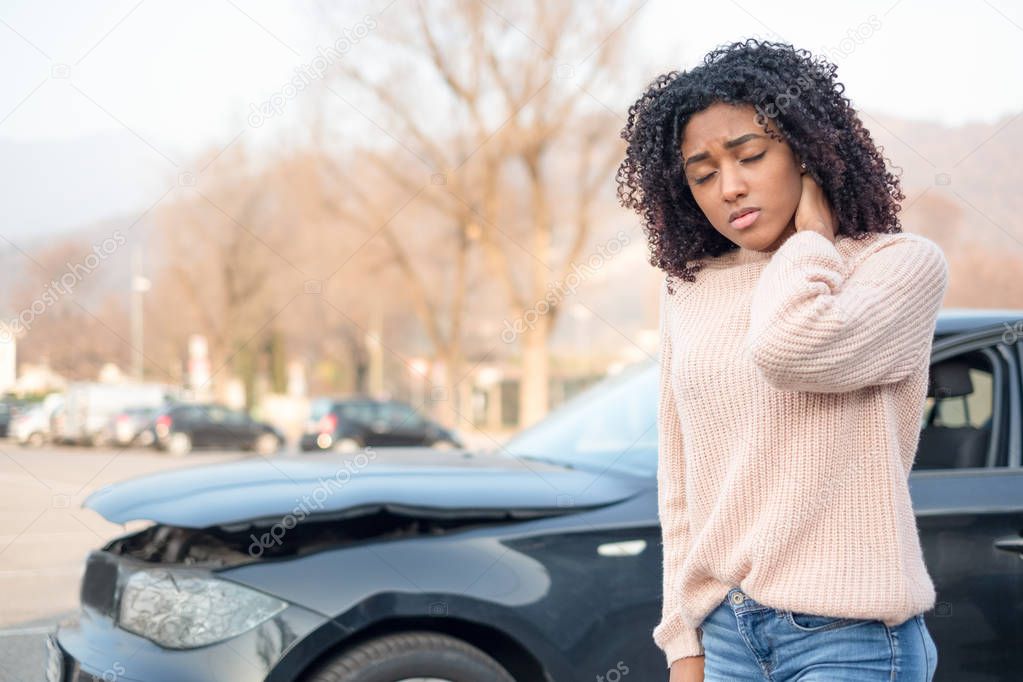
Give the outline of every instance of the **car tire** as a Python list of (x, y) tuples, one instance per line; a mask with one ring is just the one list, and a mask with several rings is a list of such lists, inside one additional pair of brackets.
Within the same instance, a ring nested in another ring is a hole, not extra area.
[(253, 445), (253, 450), (258, 454), (262, 456), (268, 456), (277, 452), (281, 447), (281, 442), (278, 437), (271, 433), (266, 433), (258, 435)]
[(35, 448), (42, 447), (45, 443), (45, 439), (44, 435), (40, 432), (36, 431), (31, 433), (26, 440), (25, 444), (30, 447)]
[(142, 447), (149, 447), (153, 445), (155, 440), (155, 437), (152, 432), (148, 430), (144, 430), (135, 437), (135, 444)]
[(449, 440), (445, 439), (439, 439), (431, 444), (431, 448), (442, 451), (447, 451), (459, 448), (455, 443)]
[(166, 451), (173, 456), (183, 456), (188, 454), (192, 449), (192, 442), (191, 438), (187, 433), (179, 432), (173, 432), (170, 436), (166, 445)]
[(515, 682), (513, 677), (496, 661), (484, 652), (462, 640), (444, 634), (422, 631), (414, 631), (384, 636), (367, 641), (343, 652), (319, 666), (302, 679), (306, 682), (394, 682), (411, 679), (423, 679), (456, 682), (483, 680), (498, 682)]

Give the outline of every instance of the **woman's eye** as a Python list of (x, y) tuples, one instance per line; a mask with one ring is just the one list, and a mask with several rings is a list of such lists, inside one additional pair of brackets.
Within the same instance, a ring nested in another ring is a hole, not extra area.
[[(740, 162), (757, 161), (764, 157), (766, 153), (766, 151), (757, 155), (745, 159), (741, 159)], [(704, 176), (696, 179), (692, 183), (696, 185), (702, 184), (712, 177), (713, 173)]]

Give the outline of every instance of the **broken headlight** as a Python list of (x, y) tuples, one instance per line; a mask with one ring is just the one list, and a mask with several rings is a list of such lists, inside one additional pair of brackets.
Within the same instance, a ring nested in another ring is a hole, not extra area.
[(144, 569), (132, 573), (123, 585), (118, 613), (118, 624), (121, 628), (144, 637), (164, 647), (180, 649), (194, 648), (229, 639), (253, 628), (284, 610), (288, 606), (285, 602), (248, 588), (200, 572), (163, 569)]

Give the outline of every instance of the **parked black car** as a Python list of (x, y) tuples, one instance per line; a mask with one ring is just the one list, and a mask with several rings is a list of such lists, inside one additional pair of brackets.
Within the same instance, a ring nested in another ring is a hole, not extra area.
[(455, 433), (418, 413), (410, 404), (395, 400), (375, 400), (368, 398), (320, 398), (312, 401), (309, 419), (299, 445), (303, 451), (326, 450), (353, 452), (366, 446), (381, 447), (428, 445), (437, 448), (460, 448), (464, 445)]
[[(266, 459), (174, 471), (108, 486), (84, 503), (115, 524), (147, 518), (156, 524), (115, 540), (89, 556), (83, 581), (81, 613), (51, 638), (53, 680), (94, 680), (113, 670), (121, 682), (174, 680), (395, 682), (407, 678), (536, 682), (588, 682), (595, 679), (666, 680), (664, 658), (649, 636), (660, 615), (661, 560), (655, 475), (658, 366), (648, 363), (628, 369), (580, 395), (510, 441), (503, 453), (439, 452), (399, 449), (300, 459)], [(1016, 680), (1023, 669), (1023, 561), (1023, 397), (1023, 311), (944, 311), (938, 321), (927, 406), (921, 417), (921, 446), (910, 484), (927, 565), (936, 585), (938, 602), (925, 618), (939, 649), (937, 680)]]
[[(158, 449), (174, 455), (184, 455), (195, 449), (235, 449), (252, 450), (262, 455), (269, 455), (278, 451), (284, 443), (284, 435), (270, 424), (254, 420), (246, 413), (213, 403), (178, 403), (166, 406), (157, 413), (151, 427), (153, 445)], [(146, 438), (140, 434), (139, 439)]]

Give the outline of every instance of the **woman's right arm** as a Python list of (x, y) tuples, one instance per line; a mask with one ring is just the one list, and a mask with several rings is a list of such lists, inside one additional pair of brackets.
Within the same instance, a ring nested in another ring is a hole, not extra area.
[(704, 664), (705, 656), (697, 656), (687, 657), (674, 661), (671, 667), (670, 672), (669, 682), (703, 682), (704, 678)]
[[(658, 411), (658, 465), (657, 469), (658, 511), (662, 531), (663, 581), (661, 622), (653, 629), (653, 640), (665, 653), (668, 666), (671, 671), (671, 682), (677, 682), (675, 668), (680, 668), (686, 676), (679, 680), (702, 680), (703, 649), (700, 630), (688, 625), (681, 614), (682, 594), (676, 582), (690, 545), (690, 532), (685, 494), (685, 472), (682, 435), (671, 375), (672, 344), (671, 337), (670, 309), (665, 280), (661, 290), (659, 349), (660, 373)], [(700, 677), (689, 677), (695, 670), (699, 666)]]

